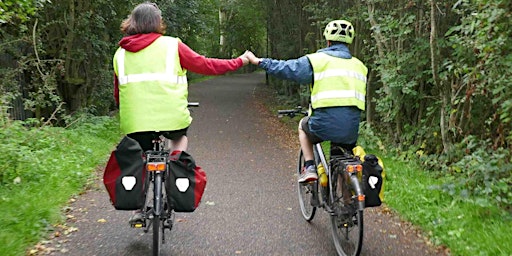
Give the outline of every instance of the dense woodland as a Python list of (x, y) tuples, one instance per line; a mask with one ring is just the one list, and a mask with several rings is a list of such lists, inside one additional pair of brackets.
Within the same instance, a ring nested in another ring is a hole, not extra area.
[[(296, 58), (324, 47), (323, 28), (330, 19), (348, 19), (356, 26), (356, 38), (351, 47), (352, 53), (369, 66), (368, 96), (361, 138), (380, 150), (404, 159), (417, 160), (429, 171), (454, 176), (453, 183), (440, 189), (482, 205), (491, 203), (512, 210), (512, 75), (512, 25), (512, 2), (507, 0), (461, 0), (455, 1), (433, 0), (426, 1), (414, 0), (385, 1), (381, 0), (345, 1), (323, 0), (171, 0), (156, 1), (163, 13), (167, 26), (167, 35), (176, 36), (196, 51), (210, 57), (226, 58), (238, 56), (248, 48), (260, 56), (281, 59)], [(35, 124), (65, 126), (77, 114), (107, 115), (115, 109), (112, 94), (112, 56), (122, 35), (119, 31), (119, 24), (139, 1), (127, 0), (3, 0), (0, 4), (0, 125), (6, 127), (15, 120), (38, 120)], [(308, 97), (307, 86), (271, 79), (270, 83), (290, 105), (305, 104)]]

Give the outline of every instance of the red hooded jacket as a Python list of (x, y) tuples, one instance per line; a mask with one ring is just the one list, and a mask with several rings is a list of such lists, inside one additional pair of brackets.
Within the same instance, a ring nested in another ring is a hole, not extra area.
[[(234, 71), (243, 66), (243, 62), (241, 58), (231, 59), (224, 59), (208, 58), (197, 53), (185, 44), (179, 41), (178, 46), (180, 64), (182, 68), (192, 72), (204, 75), (220, 75), (230, 71)], [(124, 37), (120, 40), (119, 45), (126, 50), (132, 52), (137, 52), (145, 48), (151, 44), (162, 35), (157, 33), (151, 33), (147, 34), (138, 34)], [(117, 105), (119, 105), (119, 90), (118, 79), (114, 73), (114, 95)]]

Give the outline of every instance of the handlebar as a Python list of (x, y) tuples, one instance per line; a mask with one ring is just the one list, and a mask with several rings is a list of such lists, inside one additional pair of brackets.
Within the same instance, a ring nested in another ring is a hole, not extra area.
[(290, 117), (294, 117), (299, 114), (306, 116), (308, 115), (308, 112), (301, 107), (302, 106), (298, 106), (294, 109), (282, 110), (278, 110), (278, 115), (281, 117), (285, 115)]

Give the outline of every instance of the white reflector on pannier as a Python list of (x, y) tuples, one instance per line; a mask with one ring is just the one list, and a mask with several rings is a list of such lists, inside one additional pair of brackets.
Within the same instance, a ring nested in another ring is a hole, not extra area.
[(177, 178), (176, 181), (176, 186), (180, 192), (184, 192), (187, 191), (188, 187), (190, 186), (190, 182), (188, 178)]
[(136, 178), (133, 176), (126, 176), (122, 178), (121, 182), (125, 190), (130, 191), (133, 189), (136, 183)]

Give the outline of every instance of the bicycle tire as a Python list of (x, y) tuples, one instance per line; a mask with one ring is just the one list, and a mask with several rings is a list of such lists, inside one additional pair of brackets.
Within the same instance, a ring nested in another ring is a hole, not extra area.
[(163, 221), (161, 217), (163, 213), (162, 187), (163, 181), (163, 173), (155, 173), (154, 178), (154, 201), (152, 225), (153, 231), (153, 256), (160, 256), (163, 239), (163, 231), (164, 233), (163, 225)]
[[(302, 215), (306, 221), (310, 222), (314, 218), (317, 207), (312, 205), (312, 198), (314, 195), (315, 184), (311, 183), (304, 184), (298, 183), (297, 185), (297, 189), (300, 207)], [(302, 150), (299, 150), (297, 169), (297, 175), (301, 176), (300, 175), (302, 168), (304, 165), (304, 158)]]
[[(338, 171), (333, 176), (332, 191), (334, 200), (331, 204), (334, 212), (331, 216), (331, 227), (334, 244), (338, 255), (343, 256), (356, 256), (360, 254), (362, 248), (364, 227), (363, 218), (363, 210), (358, 205), (357, 196), (356, 189), (342, 176), (346, 173)], [(343, 186), (347, 186), (349, 189), (344, 192), (349, 194), (345, 198), (350, 198), (349, 202), (346, 204), (343, 195)]]

